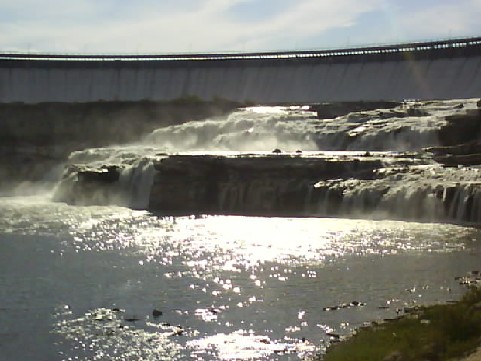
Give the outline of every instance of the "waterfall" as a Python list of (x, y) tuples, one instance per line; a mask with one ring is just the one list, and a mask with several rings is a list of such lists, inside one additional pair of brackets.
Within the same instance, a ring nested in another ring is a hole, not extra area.
[(154, 155), (156, 149), (130, 146), (125, 147), (95, 148), (73, 152), (70, 156), (68, 161), (71, 165), (66, 168), (63, 176), (57, 185), (53, 195), (53, 201), (64, 201), (71, 204), (84, 205), (116, 205), (130, 207), (136, 209), (147, 209), (149, 202), (150, 192), (153, 182), (155, 170), (152, 161), (158, 157)]
[[(443, 168), (425, 153), (406, 151), (437, 142), (437, 132), (447, 122), (446, 117), (463, 111), (458, 103), (430, 102), (416, 108), (379, 109), (366, 112), (354, 112), (332, 119), (317, 119), (310, 110), (304, 107), (253, 107), (235, 111), (228, 116), (189, 122), (157, 129), (136, 144), (89, 149), (73, 152), (69, 158), (67, 170), (55, 193), (55, 199), (75, 204), (116, 204), (137, 209), (152, 209), (169, 212), (209, 212), (273, 215), (344, 216), (411, 219), (429, 221), (479, 222), (481, 217), (481, 191), (478, 185), (481, 171), (477, 168)], [(371, 150), (384, 147), (404, 152), (384, 152)], [(333, 151), (332, 149), (359, 149), (363, 151)], [(478, 104), (467, 100), (467, 108)], [(273, 148), (281, 148), (281, 151), (272, 152)], [(331, 151), (318, 151), (325, 148)]]
[(447, 218), (458, 222), (479, 223), (481, 220), (481, 184), (477, 182), (471, 182), (466, 184), (457, 184), (455, 188), (451, 197), (446, 197)]
[(445, 219), (443, 202), (435, 197), (431, 184), (424, 184), (420, 182), (400, 182), (401, 184), (392, 187), (384, 196), (381, 200), (379, 208), (382, 212), (389, 214), (397, 218), (402, 219), (429, 221), (437, 221)]
[(220, 189), (219, 201), (218, 208), (221, 213), (229, 213), (235, 210), (244, 210), (245, 206), (245, 201), (246, 197), (247, 189), (250, 186), (244, 182), (225, 182), (221, 184)]
[(481, 190), (477, 189), (474, 194), (472, 198), (472, 206), (471, 217), (470, 221), (476, 223), (480, 223), (481, 221)]
[[(440, 175), (434, 174), (433, 179), (429, 180), (425, 173), (435, 172), (431, 167), (419, 170), (408, 172), (404, 175), (399, 173), (394, 177), (389, 177), (373, 180), (344, 179), (321, 181), (316, 184), (305, 192), (305, 201), (304, 212), (308, 214), (314, 214), (318, 216), (356, 216), (380, 218), (391, 218), (415, 220), (434, 222), (444, 221), (458, 223), (481, 223), (481, 183), (474, 181), (464, 183), (443, 181)], [(440, 168), (436, 170), (443, 173), (445, 177), (450, 177), (455, 173), (451, 170)], [(477, 177), (476, 169), (469, 177)]]
[(124, 205), (134, 209), (148, 209), (151, 188), (153, 184), (155, 171), (152, 160), (147, 158), (142, 158), (131, 166), (127, 166), (121, 170), (119, 180), (120, 192), (126, 195), (126, 203)]

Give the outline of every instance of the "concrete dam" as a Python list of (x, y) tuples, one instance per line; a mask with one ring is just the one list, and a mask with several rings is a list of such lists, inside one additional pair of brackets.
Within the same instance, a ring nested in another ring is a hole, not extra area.
[(181, 98), (195, 97), (204, 100), (224, 99), (232, 101), (272, 104), (277, 103), (307, 103), (345, 101), (375, 101), (384, 100), (473, 98), (481, 95), (481, 38), (470, 38), (443, 41), (335, 50), (263, 53), (164, 55), (96, 55), (0, 54), (0, 103), (86, 102), (107, 101), (166, 101)]

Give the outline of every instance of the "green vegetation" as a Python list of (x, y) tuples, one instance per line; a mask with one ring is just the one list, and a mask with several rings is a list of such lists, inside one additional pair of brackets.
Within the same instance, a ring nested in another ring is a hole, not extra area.
[(330, 347), (323, 360), (328, 361), (417, 361), (425, 360), (442, 361), (463, 356), (471, 352), (480, 344), (481, 328), (481, 288), (472, 288), (465, 295), (462, 300), (454, 304), (437, 305), (420, 308), (399, 319), (360, 330), (352, 337), (345, 341)]

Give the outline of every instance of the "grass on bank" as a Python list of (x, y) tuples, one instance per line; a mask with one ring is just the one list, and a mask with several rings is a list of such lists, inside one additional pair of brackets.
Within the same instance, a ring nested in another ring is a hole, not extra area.
[(422, 360), (439, 361), (448, 360), (466, 355), (478, 347), (481, 342), (481, 288), (471, 288), (459, 302), (453, 304), (437, 305), (426, 307), (422, 307), (400, 319), (360, 330), (353, 336), (345, 341), (330, 347), (322, 361), (418, 361)]

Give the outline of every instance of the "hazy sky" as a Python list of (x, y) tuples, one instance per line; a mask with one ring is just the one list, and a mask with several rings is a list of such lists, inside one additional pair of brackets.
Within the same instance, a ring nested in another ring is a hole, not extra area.
[(481, 36), (481, 0), (256, 0), (20, 0), (0, 0), (0, 51), (24, 51), (90, 53), (150, 53), (281, 50), (337, 48), (347, 46), (402, 42), (470, 36)]

